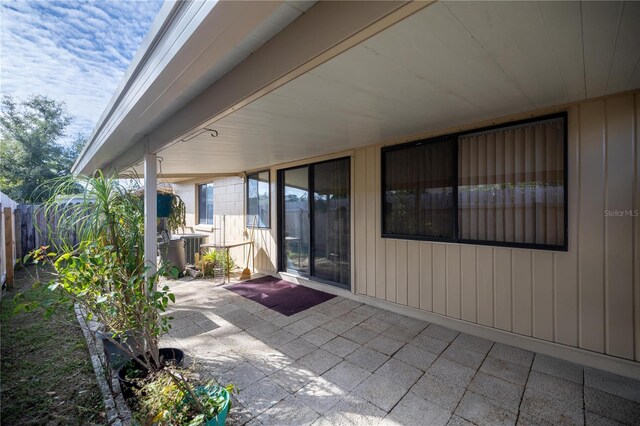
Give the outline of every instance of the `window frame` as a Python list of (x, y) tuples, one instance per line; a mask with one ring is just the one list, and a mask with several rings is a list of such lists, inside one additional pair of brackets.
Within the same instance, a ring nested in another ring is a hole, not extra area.
[[(259, 229), (271, 229), (271, 210), (272, 204), (271, 177), (271, 173), (270, 169), (266, 169), (248, 173), (245, 174), (245, 206), (246, 204), (245, 213), (245, 225), (248, 229), (253, 225), (248, 223), (249, 217), (249, 211), (248, 213), (249, 205), (249, 178), (253, 175), (258, 176), (262, 173), (267, 173), (268, 177), (267, 183), (268, 187), (268, 203), (269, 201), (267, 220), (268, 218), (268, 222), (266, 226), (262, 226), (261, 227), (259, 223), (256, 228)], [(259, 177), (256, 181), (260, 182)]]
[(200, 200), (201, 198), (201, 187), (211, 185), (212, 191), (212, 202), (214, 198), (214, 192), (215, 188), (213, 182), (207, 182), (201, 183), (196, 185), (197, 213), (197, 219), (198, 221), (196, 226), (209, 226), (213, 225), (214, 210), (214, 206), (212, 203), (212, 212), (211, 223), (201, 222)]
[[(568, 195), (569, 182), (568, 169), (568, 114), (566, 110), (561, 112), (493, 125), (424, 139), (395, 145), (386, 146), (381, 148), (381, 201), (380, 206), (381, 238), (452, 243), (459, 244), (531, 249), (550, 251), (568, 251), (569, 234)], [(459, 190), (458, 162), (459, 138), (466, 135), (534, 123), (559, 118), (563, 118), (563, 153), (564, 157), (563, 161), (564, 223), (564, 243), (561, 245), (483, 240), (464, 239), (459, 237), (459, 219), (458, 202)], [(453, 217), (453, 238), (430, 237), (415, 235), (406, 235), (389, 233), (385, 232), (386, 213), (385, 208), (386, 180), (386, 170), (385, 153), (393, 151), (406, 149), (434, 142), (441, 142), (448, 139), (453, 145), (453, 170), (454, 178), (452, 211)]]

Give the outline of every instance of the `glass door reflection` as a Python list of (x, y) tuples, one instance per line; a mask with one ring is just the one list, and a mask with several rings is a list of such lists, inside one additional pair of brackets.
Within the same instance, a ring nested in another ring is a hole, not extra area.
[(283, 192), (284, 200), (283, 204), (284, 210), (282, 219), (283, 225), (284, 266), (288, 272), (294, 271), (305, 275), (309, 275), (310, 242), (309, 191), (308, 166), (283, 171), (283, 181), (284, 185)]
[(314, 193), (312, 213), (313, 233), (313, 269), (312, 273), (315, 277), (348, 287), (350, 283), (350, 182), (349, 172), (350, 159), (346, 158), (320, 163), (313, 165), (313, 189)]

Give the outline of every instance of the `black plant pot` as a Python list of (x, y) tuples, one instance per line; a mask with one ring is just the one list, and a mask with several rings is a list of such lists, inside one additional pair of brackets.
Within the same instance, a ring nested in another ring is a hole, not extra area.
[[(105, 354), (108, 362), (114, 370), (118, 369), (124, 365), (130, 358), (129, 352), (131, 351), (139, 353), (142, 351), (142, 348), (137, 348), (136, 342), (143, 342), (143, 337), (141, 333), (137, 331), (127, 331), (116, 337), (115, 338), (113, 332), (102, 331), (98, 331), (95, 336), (102, 339)], [(122, 350), (114, 341), (120, 344), (127, 343), (128, 351)]]
[[(148, 369), (140, 364), (136, 360), (130, 359), (119, 368), (118, 372), (118, 376), (122, 393), (125, 399), (132, 399), (135, 395), (135, 390), (140, 389), (141, 383), (148, 377), (149, 373)], [(160, 369), (169, 365), (178, 366), (182, 366), (184, 358), (184, 352), (176, 348), (159, 348), (160, 362)], [(142, 360), (144, 359), (141, 354), (137, 357)]]

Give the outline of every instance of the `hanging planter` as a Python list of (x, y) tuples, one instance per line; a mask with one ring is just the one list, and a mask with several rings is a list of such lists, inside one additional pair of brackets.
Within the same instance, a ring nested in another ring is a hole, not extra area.
[[(157, 201), (157, 218), (168, 218), (168, 224), (172, 231), (176, 231), (180, 228), (184, 227), (186, 223), (186, 207), (181, 197), (176, 194), (158, 191), (156, 199)], [(143, 196), (143, 191), (141, 190), (136, 193), (141, 199)]]
[(172, 207), (174, 195), (173, 194), (157, 193), (157, 218), (168, 218), (171, 214)]

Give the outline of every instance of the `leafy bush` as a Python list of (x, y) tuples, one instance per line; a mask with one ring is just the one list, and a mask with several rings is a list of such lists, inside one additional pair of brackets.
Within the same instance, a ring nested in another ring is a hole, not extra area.
[[(144, 397), (151, 408), (164, 401), (165, 397), (181, 397), (180, 401), (189, 401), (175, 405), (179, 410), (169, 410), (166, 415), (172, 420), (161, 424), (200, 424), (181, 422), (189, 416), (195, 421), (205, 419), (219, 408), (219, 397), (199, 395), (183, 376), (162, 364), (158, 347), (160, 337), (169, 330), (171, 317), (161, 314), (175, 298), (168, 286), (157, 289), (160, 277), (169, 275), (177, 278), (178, 270), (174, 267), (161, 266), (155, 274), (149, 274), (144, 261), (144, 218), (142, 200), (133, 191), (122, 186), (119, 180), (99, 173), (94, 176), (61, 180), (56, 187), (55, 194), (42, 205), (46, 215), (54, 220), (47, 231), (59, 237), (54, 252), (43, 246), (29, 256), (38, 263), (50, 263), (55, 271), (54, 277), (47, 284), (53, 296), (43, 303), (20, 300), (19, 310), (30, 310), (36, 304), (45, 308), (48, 315), (61, 305), (79, 308), (87, 317), (102, 324), (105, 338), (134, 360), (154, 378), (148, 386)], [(70, 213), (64, 201), (69, 190), (80, 184), (85, 190), (81, 204), (72, 206)], [(64, 232), (76, 231), (82, 240), (76, 248), (64, 242)], [(181, 421), (173, 422), (174, 417)]]
[[(97, 172), (93, 177), (77, 176), (60, 179), (55, 182), (53, 195), (41, 205), (45, 216), (51, 219), (46, 230), (56, 243), (51, 252), (48, 247), (39, 248), (30, 256), (38, 262), (52, 263), (56, 276), (48, 283), (49, 289), (57, 293), (55, 298), (45, 306), (48, 313), (61, 304), (70, 301), (84, 312), (89, 319), (94, 319), (102, 323), (105, 332), (111, 336), (112, 343), (131, 356), (143, 354), (147, 363), (153, 361), (158, 365), (158, 338), (169, 329), (170, 317), (158, 315), (175, 299), (166, 286), (159, 290), (156, 288), (161, 276), (178, 276), (174, 268), (163, 267), (150, 277), (144, 262), (144, 219), (143, 202), (133, 189), (124, 186), (118, 178)], [(67, 232), (77, 232), (80, 242), (78, 246), (69, 246), (64, 237)], [(74, 193), (78, 187), (84, 188), (78, 204), (69, 205), (68, 195)], [(27, 310), (30, 304), (24, 303), (20, 307)]]
[(211, 250), (203, 255), (201, 259), (204, 277), (210, 277), (214, 276), (214, 271), (217, 269), (222, 269), (224, 274), (227, 274), (228, 272), (236, 267), (235, 263), (232, 257), (227, 255), (226, 250)]

